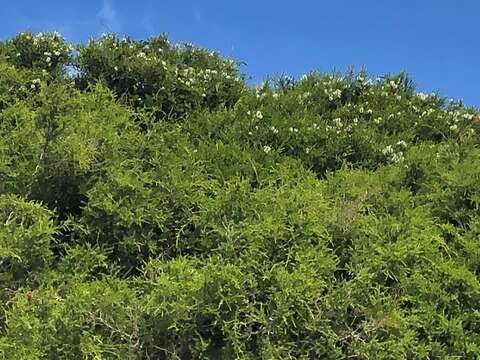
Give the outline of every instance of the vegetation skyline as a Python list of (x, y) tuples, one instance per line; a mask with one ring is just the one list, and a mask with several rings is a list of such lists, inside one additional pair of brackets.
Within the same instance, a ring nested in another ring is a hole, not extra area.
[(173, 42), (191, 42), (211, 50), (215, 50), (245, 63), (240, 70), (252, 77), (250, 83), (259, 84), (268, 76), (285, 74), (298, 77), (313, 70), (324, 72), (338, 71), (343, 73), (352, 65), (357, 72), (364, 66), (374, 77), (406, 71), (416, 81), (418, 90), (427, 93), (438, 91), (445, 96), (463, 100), (470, 105), (480, 107), (478, 87), (480, 80), (477, 61), (480, 55), (477, 43), (480, 32), (478, 28), (480, 5), (477, 1), (469, 0), (452, 1), (438, 0), (390, 2), (368, 1), (321, 1), (305, 0), (294, 2), (268, 0), (259, 2), (250, 0), (240, 2), (208, 1), (162, 1), (90, 0), (79, 2), (19, 0), (5, 3), (0, 14), (0, 39), (7, 39), (26, 29), (36, 32), (59, 31), (71, 42), (86, 42), (88, 37), (110, 32), (141, 39), (167, 32)]

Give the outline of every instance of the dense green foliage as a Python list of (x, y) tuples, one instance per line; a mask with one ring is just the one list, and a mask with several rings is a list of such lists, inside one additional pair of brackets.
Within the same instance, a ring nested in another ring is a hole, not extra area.
[(26, 32), (0, 44), (0, 358), (11, 359), (474, 359), (480, 356), (480, 119), (479, 111), (435, 94), (417, 93), (406, 74), (390, 75), (371, 81), (365, 72), (334, 75), (311, 73), (297, 80), (287, 77), (274, 78), (251, 90), (235, 62), (191, 45), (170, 44), (164, 35), (143, 42), (107, 35), (82, 45), (70, 45), (58, 34), (33, 34)]

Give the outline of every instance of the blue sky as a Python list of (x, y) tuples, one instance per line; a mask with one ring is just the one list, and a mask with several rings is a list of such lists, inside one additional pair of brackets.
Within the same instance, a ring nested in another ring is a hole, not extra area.
[(251, 82), (259, 82), (269, 75), (290, 74), (297, 77), (313, 69), (327, 72), (366, 68), (371, 76), (407, 71), (417, 85), (419, 91), (439, 91), (441, 95), (463, 100), (467, 104), (480, 107), (480, 0), (414, 0), (392, 1), (371, 0), (291, 1), (278, 0), (208, 1), (136, 0), (88, 0), (78, 1), (54, 0), (48, 1), (16, 0), (3, 2), (0, 17), (0, 38), (5, 39), (23, 30), (42, 31), (59, 31), (69, 40), (79, 42), (102, 33), (113, 31), (136, 38), (146, 38), (166, 31), (172, 41), (191, 42), (245, 62), (241, 70), (251, 77)]

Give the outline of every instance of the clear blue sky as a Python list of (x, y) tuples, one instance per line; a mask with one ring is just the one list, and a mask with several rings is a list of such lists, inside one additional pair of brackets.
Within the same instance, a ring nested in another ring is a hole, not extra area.
[(363, 67), (373, 76), (405, 70), (411, 75), (419, 91), (439, 91), (441, 95), (464, 100), (466, 104), (480, 107), (480, 0), (408, 0), (398, 1), (364, 0), (297, 1), (271, 0), (178, 1), (166, 0), (89, 0), (77, 1), (55, 0), (15, 0), (3, 2), (0, 15), (0, 38), (4, 39), (28, 28), (35, 32), (56, 30), (72, 41), (85, 41), (88, 37), (111, 31), (138, 38), (145, 38), (166, 31), (173, 41), (194, 43), (246, 62), (242, 70), (250, 76), (253, 82), (259, 82), (269, 75), (289, 74), (297, 76), (312, 70), (327, 71), (343, 71), (352, 65), (357, 70)]

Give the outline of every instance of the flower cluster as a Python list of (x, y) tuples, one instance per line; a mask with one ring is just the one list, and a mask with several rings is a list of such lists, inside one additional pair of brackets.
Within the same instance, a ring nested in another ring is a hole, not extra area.
[(325, 89), (324, 92), (328, 97), (329, 100), (332, 101), (336, 99), (340, 99), (342, 95), (342, 91), (339, 89)]
[(389, 161), (393, 163), (397, 163), (404, 160), (404, 152), (407, 147), (407, 143), (405, 141), (401, 140), (402, 141), (398, 141), (395, 145), (390, 145), (386, 146), (382, 151), (382, 154), (387, 157)]
[(30, 88), (33, 90), (34, 90), (38, 87), (41, 82), (42, 81), (38, 78), (34, 79), (31, 82)]
[(426, 101), (430, 96), (431, 95), (421, 92), (420, 92), (416, 94), (417, 97), (424, 101)]
[(65, 42), (59, 33), (39, 33), (35, 35), (29, 32), (19, 33), (19, 35), (6, 44), (10, 49), (12, 54), (12, 58), (17, 66), (26, 67), (39, 67), (49, 71), (57, 68), (67, 63), (71, 60), (71, 54), (73, 47)]
[(248, 117), (249, 116), (253, 116), (254, 121), (255, 120), (259, 120), (263, 119), (263, 115), (261, 111), (259, 110), (258, 110), (253, 113), (249, 110), (247, 112)]

